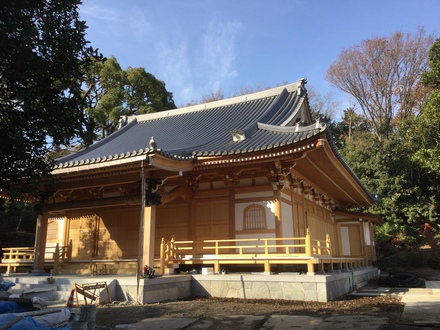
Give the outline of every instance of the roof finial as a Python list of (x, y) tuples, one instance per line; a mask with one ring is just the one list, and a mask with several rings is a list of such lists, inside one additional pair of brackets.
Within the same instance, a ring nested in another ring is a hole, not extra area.
[(127, 124), (128, 120), (128, 117), (125, 115), (122, 116), (121, 115), (118, 123), (117, 128), (118, 129), (119, 129), (123, 127)]
[(298, 95), (302, 95), (302, 92), (305, 91), (305, 84), (307, 83), (307, 79), (306, 78), (302, 78), (298, 80), (297, 81), (297, 91)]
[(153, 149), (151, 150), (156, 151), (157, 149), (157, 145), (154, 139), (154, 136), (152, 136), (149, 142), (150, 149)]

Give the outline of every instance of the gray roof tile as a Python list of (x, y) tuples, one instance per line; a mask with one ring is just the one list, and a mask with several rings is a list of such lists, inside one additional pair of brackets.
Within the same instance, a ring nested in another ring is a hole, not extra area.
[[(84, 164), (101, 162), (113, 159), (127, 158), (142, 154), (146, 154), (153, 151), (148, 144), (153, 136), (159, 153), (178, 159), (189, 159), (196, 156), (230, 155), (274, 148), (303, 140), (312, 136), (325, 129), (324, 125), (312, 126), (296, 128), (295, 122), (306, 119), (304, 112), (304, 104), (307, 100), (305, 90), (295, 83), (266, 91), (192, 107), (138, 116), (130, 119), (128, 124), (106, 138), (85, 149), (57, 160), (58, 167), (70, 167)], [(234, 142), (232, 132), (238, 133), (237, 138), (244, 136), (244, 140)]]

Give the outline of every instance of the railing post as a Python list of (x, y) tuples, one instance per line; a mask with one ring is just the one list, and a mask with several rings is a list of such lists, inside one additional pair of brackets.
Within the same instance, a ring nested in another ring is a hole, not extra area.
[(170, 255), (173, 259), (177, 257), (176, 253), (175, 236), (173, 235), (171, 239), (170, 246)]
[(166, 238), (162, 237), (160, 247), (160, 272), (163, 276), (164, 275), (165, 265), (165, 257), (166, 259), (165, 252), (165, 239)]
[(326, 234), (326, 246), (327, 252), (329, 256), (332, 256), (330, 242), (330, 238), (329, 234)]
[[(311, 234), (309, 228), (307, 228), (306, 233), (305, 243), (306, 247), (306, 256), (309, 257), (313, 257), (312, 253)], [(307, 274), (309, 275), (313, 275), (315, 274), (314, 269), (314, 264), (311, 260), (307, 262)]]
[(59, 243), (57, 243), (55, 249), (55, 251), (53, 253), (54, 266), (53, 270), (53, 274), (58, 274), (59, 262), (59, 258), (60, 252)]
[(72, 256), (73, 243), (72, 240), (70, 240), (67, 248), (68, 248), (67, 254), (66, 256), (67, 260), (71, 260)]
[(311, 234), (309, 228), (307, 228), (306, 233), (305, 243), (306, 247), (306, 256), (308, 257), (312, 257), (312, 251), (311, 238)]

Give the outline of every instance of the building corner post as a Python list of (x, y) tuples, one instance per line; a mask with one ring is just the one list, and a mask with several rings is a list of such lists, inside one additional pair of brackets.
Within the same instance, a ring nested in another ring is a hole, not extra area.
[(43, 213), (43, 208), (40, 206), (35, 208), (38, 213), (36, 227), (36, 235), (34, 249), (35, 254), (34, 259), (33, 272), (44, 272), (45, 251), (47, 235), (48, 215)]

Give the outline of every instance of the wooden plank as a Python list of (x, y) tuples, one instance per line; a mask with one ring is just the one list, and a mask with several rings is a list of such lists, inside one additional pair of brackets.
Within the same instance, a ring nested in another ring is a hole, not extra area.
[(106, 287), (106, 284), (104, 283), (95, 283), (91, 284), (83, 284), (83, 286), (84, 290), (101, 289)]

